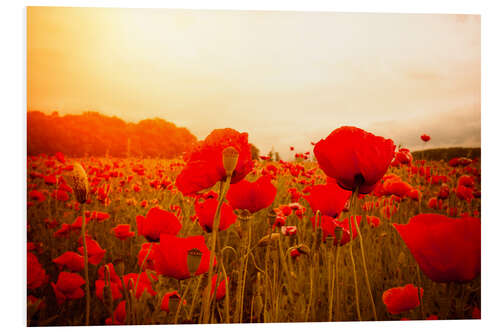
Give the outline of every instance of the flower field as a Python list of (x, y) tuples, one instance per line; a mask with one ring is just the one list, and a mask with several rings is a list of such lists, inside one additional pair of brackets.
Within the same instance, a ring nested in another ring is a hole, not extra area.
[[(444, 161), (416, 160), (408, 149), (396, 148), (393, 141), (353, 127), (340, 127), (322, 140), (311, 145), (311, 152), (297, 152), (294, 161), (274, 161), (265, 155), (253, 161), (247, 134), (230, 129), (215, 130), (181, 159), (153, 159), (98, 157), (70, 158), (61, 154), (28, 156), (27, 175), (27, 314), (28, 326), (161, 324), (299, 322), (337, 321), (479, 319), (481, 304), (481, 160), (461, 157)], [(431, 138), (424, 134), (421, 139), (428, 142)]]

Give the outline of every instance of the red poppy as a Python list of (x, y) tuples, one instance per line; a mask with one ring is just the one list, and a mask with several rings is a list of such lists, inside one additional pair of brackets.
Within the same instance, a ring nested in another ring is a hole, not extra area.
[(121, 280), (117, 273), (116, 272), (113, 263), (109, 263), (102, 266), (98, 269), (98, 279), (100, 280), (104, 280), (106, 279), (105, 266), (107, 266), (109, 270), (110, 275), (110, 279), (111, 281), (116, 283), (121, 284)]
[(468, 187), (462, 186), (464, 185), (459, 185), (455, 190), (456, 195), (459, 199), (468, 201), (469, 202), (474, 198), (474, 194), (472, 189)]
[[(218, 204), (218, 200), (214, 199), (209, 199), (202, 202), (195, 202), (195, 209), (198, 219), (200, 226), (207, 232), (212, 232), (213, 224), (216, 211)], [(236, 221), (237, 217), (233, 211), (232, 207), (225, 203), (222, 204), (220, 215), (219, 232), (225, 230)]]
[(36, 289), (44, 285), (48, 282), (48, 276), (42, 266), (39, 262), (37, 256), (31, 252), (27, 252), (27, 285), (28, 289)]
[(409, 149), (405, 148), (401, 148), (395, 155), (395, 161), (397, 161), (397, 163), (407, 165), (411, 165), (413, 158), (411, 153)]
[(114, 228), (111, 229), (115, 237), (116, 237), (121, 240), (125, 240), (126, 239), (134, 236), (135, 234), (135, 232), (131, 232), (130, 229), (130, 225), (128, 224), (122, 224), (118, 225)]
[(478, 307), (474, 307), (472, 311), (472, 319), (481, 319), (481, 312), (479, 308)]
[(71, 230), (71, 226), (69, 224), (63, 223), (60, 228), (56, 231), (54, 233), (54, 237), (59, 238), (68, 236), (68, 235)]
[(159, 241), (161, 234), (166, 234), (175, 235), (181, 230), (182, 226), (176, 216), (170, 212), (161, 209), (157, 207), (152, 207), (148, 212), (145, 217), (139, 214), (136, 218), (138, 231), (138, 235), (143, 235), (148, 241), (152, 242)]
[(351, 195), (351, 192), (343, 189), (337, 185), (336, 180), (325, 185), (316, 185), (310, 187), (309, 195), (303, 197), (309, 204), (314, 213), (319, 210), (323, 214), (335, 218), (341, 213), (344, 208), (347, 201)]
[(236, 183), (242, 180), (253, 168), (253, 162), (251, 158), (251, 151), (247, 133), (240, 133), (233, 129), (227, 128), (225, 129), (217, 129), (213, 131), (186, 156), (187, 164), (178, 176), (176, 180), (176, 186), (184, 195), (194, 193), (211, 187), (226, 178), (226, 173), (222, 159), (222, 153), (224, 149), (231, 146), (237, 150), (239, 154), (237, 165), (231, 177), (231, 183)]
[(450, 190), (448, 186), (449, 185), (443, 184), (440, 189), (437, 195), (438, 198), (440, 199), (444, 199), (448, 198), (450, 193)]
[(406, 244), (422, 270), (428, 277), (437, 282), (448, 282), (452, 281), (463, 282), (472, 280), (480, 273), (481, 255), (481, 226), (480, 219), (467, 217), (461, 218), (450, 218), (446, 216), (437, 214), (420, 214), (411, 218), (407, 225), (393, 224)]
[(462, 175), (458, 180), (458, 184), (459, 186), (463, 186), (467, 187), (472, 188), (474, 184), (474, 180), (473, 177), (466, 175)]
[[(86, 236), (86, 241), (88, 257), (88, 263), (94, 265), (98, 265), (104, 257), (106, 250), (102, 249), (96, 240), (95, 240), (88, 236)], [(83, 246), (78, 247), (78, 251), (82, 256), (84, 250)], [(82, 239), (81, 237), (79, 240), (79, 244), (83, 244)]]
[(413, 190), (413, 187), (409, 184), (408, 183), (401, 180), (390, 180), (383, 183), (383, 190), (385, 195), (395, 195), (401, 198), (403, 198), (410, 195), (410, 194)]
[(320, 140), (315, 146), (314, 153), (316, 157), (320, 168), (330, 177), (335, 178), (340, 186), (347, 190), (352, 191), (359, 187), (359, 192), (365, 194), (371, 192), (374, 188), (376, 184), (383, 176), (387, 170), (394, 156), (395, 147), (392, 140), (371, 134), (355, 127), (344, 126), (335, 130), (325, 139)]
[(64, 164), (66, 163), (65, 158), (63, 153), (59, 152), (58, 151), (55, 155), (55, 157), (60, 163)]
[(254, 182), (250, 182), (246, 180), (243, 180), (236, 184), (232, 184), (229, 189), (226, 197), (230, 205), (235, 209), (248, 210), (252, 214), (262, 209), (269, 207), (274, 201), (277, 191), (276, 187), (271, 182), (271, 176), (262, 176)]
[(282, 226), (281, 229), (281, 233), (286, 236), (292, 236), (296, 235), (297, 231), (297, 227), (295, 226)]
[(84, 269), (84, 260), (83, 256), (71, 251), (67, 251), (60, 256), (54, 259), (53, 258), (53, 262), (57, 264), (60, 267), (66, 267), (70, 270), (74, 272), (78, 272)]
[(420, 138), (421, 138), (422, 141), (427, 142), (432, 138), (430, 136), (426, 134), (422, 134)]
[(45, 176), (44, 179), (45, 184), (50, 185), (55, 185), (57, 183), (57, 179), (55, 175), (47, 175), (49, 176)]
[(114, 312), (114, 323), (111, 317), (107, 318), (106, 319), (105, 321), (106, 325), (123, 325), (125, 324), (126, 314), (126, 302), (127, 301), (123, 300), (117, 306)]
[(367, 222), (371, 227), (378, 227), (380, 224), (380, 219), (378, 217), (374, 216), (366, 216)]
[(290, 251), (290, 255), (292, 259), (298, 260), (298, 257), (301, 256), (302, 253), (296, 248), (295, 248)]
[(41, 192), (37, 190), (33, 190), (29, 192), (29, 198), (32, 200), (34, 200), (40, 203), (45, 201), (46, 199), (45, 195)]
[[(120, 290), (121, 288), (121, 282), (119, 283), (110, 281), (110, 288), (113, 300), (116, 300), (122, 298), (122, 295)], [(104, 297), (104, 288), (106, 283), (105, 280), (100, 280), (100, 279), (95, 281), (95, 292), (97, 297), (102, 301), (103, 301)]]
[[(154, 262), (153, 260), (154, 256), (154, 252), (156, 249), (158, 245), (157, 243), (143, 243), (141, 249), (137, 256), (138, 260), (138, 264), (140, 268), (144, 263), (145, 270), (146, 269), (154, 270)], [(149, 256), (148, 254), (149, 251)]]
[[(205, 240), (203, 236), (194, 236), (185, 238), (181, 238), (167, 234), (162, 234), (160, 238), (160, 243), (154, 252), (154, 261), (155, 269), (159, 274), (175, 278), (179, 280), (186, 279), (192, 276), (188, 264), (188, 256), (197, 256), (199, 261), (198, 267), (191, 267), (194, 275), (200, 275), (208, 272), (209, 264), (210, 251), (206, 245)], [(189, 253), (196, 252), (194, 255)], [(216, 262), (214, 257), (214, 266)]]
[[(168, 313), (169, 313), (171, 309), (174, 313), (176, 311), (181, 302), (181, 298), (177, 291), (171, 291), (173, 292), (168, 292), (163, 296), (161, 304), (161, 310), (162, 310)], [(186, 304), (186, 301), (184, 300), (183, 304)]]
[[(123, 276), (124, 282), (126, 287), (130, 290), (136, 288), (135, 295), (138, 300), (140, 298), (144, 291), (146, 291), (152, 296), (156, 296), (156, 291), (154, 291), (152, 287), (151, 282), (148, 277), (147, 272), (143, 272), (139, 275), (138, 273), (130, 273)], [(153, 275), (152, 274), (151, 278), (157, 280), (157, 276)], [(138, 275), (140, 280), (137, 282)]]
[(211, 288), (211, 297), (214, 293), (214, 290), (216, 290), (216, 300), (220, 300), (224, 298), (226, 294), (226, 280), (228, 281), (228, 277), (224, 281), (223, 277), (216, 288), (217, 279), (218, 275), (216, 274), (212, 277)]
[[(420, 305), (420, 301), (418, 293), (418, 288), (411, 284), (407, 284), (406, 286), (393, 288), (386, 290), (383, 294), (382, 299), (387, 308), (388, 312), (392, 314), (398, 314), (415, 308)], [(424, 296), (423, 295), (423, 290), (424, 289), (420, 288), (420, 297)]]
[(85, 281), (79, 274), (66, 272), (60, 272), (58, 278), (56, 285), (52, 281), (51, 283), (52, 287), (56, 296), (58, 304), (62, 304), (64, 301), (69, 300), (78, 299), (84, 297), (84, 291), (80, 287), (85, 284)]

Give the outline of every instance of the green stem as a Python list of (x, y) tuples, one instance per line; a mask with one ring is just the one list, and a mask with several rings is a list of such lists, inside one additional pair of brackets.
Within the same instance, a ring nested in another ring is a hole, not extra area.
[[(356, 203), (358, 192), (358, 187), (352, 192), (351, 202), (353, 211), (353, 215), (355, 227), (357, 231), (360, 243), (361, 254), (365, 280), (369, 294), (374, 320), (376, 321), (378, 320), (375, 306), (370, 284), (368, 272), (366, 262), (365, 252), (364, 250), (363, 239), (360, 228), (358, 225), (355, 214), (356, 212)], [(349, 222), (352, 224), (352, 221)]]
[(84, 274), (85, 282), (86, 304), (86, 308), (85, 325), (88, 326), (90, 319), (90, 292), (88, 266), (88, 253), (86, 239), (86, 227), (85, 210), (82, 206), (82, 237), (84, 257)]
[[(208, 277), (208, 283), (211, 287), (211, 283), (214, 269), (213, 263), (215, 256), (217, 234), (219, 229), (221, 208), (224, 201), (227, 188), (231, 181), (231, 176), (227, 176), (225, 182), (221, 187), (221, 192), (219, 196), (219, 202), (216, 211), (213, 224), (212, 230), (212, 234), (210, 250), (209, 266)], [(202, 308), (203, 322), (205, 324), (209, 323), (210, 319), (210, 315), (211, 295), (210, 291), (204, 295), (203, 304)]]

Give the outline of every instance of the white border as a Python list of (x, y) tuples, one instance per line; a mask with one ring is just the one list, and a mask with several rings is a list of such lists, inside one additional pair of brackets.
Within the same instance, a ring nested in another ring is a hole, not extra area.
[[(2, 176), (5, 181), (1, 191), (2, 215), (2, 274), (1, 315), (3, 328), (23, 328), (25, 320), (25, 263), (26, 157), (26, 140), (25, 136), (26, 116), (26, 49), (25, 45), (26, 23), (24, 6), (71, 6), (94, 7), (211, 9), (361, 12), (422, 13), (449, 13), (482, 14), (482, 22), (482, 161), (483, 185), (482, 190), (483, 218), (482, 321), (457, 321), (358, 323), (292, 324), (224, 325), (200, 326), (196, 325), (140, 327), (149, 331), (219, 331), (239, 330), (248, 331), (257, 329), (272, 330), (280, 329), (293, 330), (305, 330), (310, 329), (326, 331), (337, 330), (411, 331), (452, 329), (456, 331), (489, 330), (497, 326), (496, 319), (499, 314), (499, 267), (498, 254), (499, 221), (494, 209), (498, 206), (500, 185), (497, 174), (500, 167), (497, 114), (500, 110), (498, 96), (500, 92), (499, 72), (499, 24), (498, 5), (493, 1), (455, 0), (369, 1), (326, 1), (298, 0), (280, 1), (274, 0), (234, 1), (226, 0), (192, 1), (188, 0), (166, 1), (125, 1), (12, 1), (1, 9), (2, 39), (2, 84), (1, 88), (2, 128)], [(130, 332), (137, 327), (99, 327), (94, 329), (106, 331), (125, 330)], [(83, 328), (39, 328), (43, 330), (53, 329), (76, 330)]]

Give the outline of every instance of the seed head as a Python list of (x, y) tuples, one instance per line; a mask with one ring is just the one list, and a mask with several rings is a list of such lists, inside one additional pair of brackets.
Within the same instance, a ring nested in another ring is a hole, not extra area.
[(237, 165), (238, 160), (239, 156), (239, 153), (234, 147), (230, 146), (223, 150), (222, 155), (223, 165), (226, 172), (226, 176), (231, 176)]
[(80, 163), (74, 163), (73, 170), (71, 176), (69, 177), (70, 183), (71, 188), (72, 188), (76, 198), (79, 203), (83, 204), (87, 201), (87, 197), (89, 190), (88, 178), (86, 173), (84, 169)]

